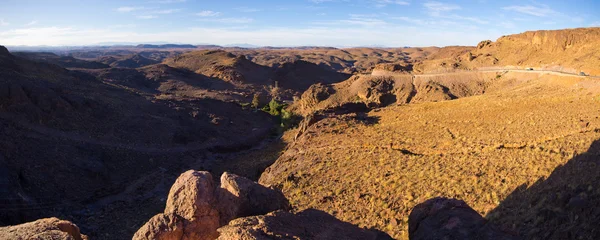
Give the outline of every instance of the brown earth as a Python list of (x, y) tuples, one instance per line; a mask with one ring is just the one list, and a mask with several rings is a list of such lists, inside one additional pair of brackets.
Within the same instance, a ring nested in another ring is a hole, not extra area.
[(365, 114), (351, 114), (326, 118), (309, 127), (261, 177), (260, 183), (280, 187), (297, 210), (313, 208), (325, 211), (344, 221), (384, 231), (396, 238), (408, 239), (407, 225), (409, 213), (414, 206), (432, 197), (439, 196), (462, 199), (493, 223), (532, 239), (540, 238), (553, 239), (577, 238), (592, 239), (599, 237), (595, 225), (599, 219), (594, 206), (600, 203), (600, 191), (596, 186), (600, 178), (591, 172), (596, 171), (597, 147), (594, 141), (599, 140), (600, 84), (591, 78), (563, 77), (533, 73), (509, 73), (492, 81), (485, 94), (457, 99), (452, 101), (430, 102), (388, 107)]

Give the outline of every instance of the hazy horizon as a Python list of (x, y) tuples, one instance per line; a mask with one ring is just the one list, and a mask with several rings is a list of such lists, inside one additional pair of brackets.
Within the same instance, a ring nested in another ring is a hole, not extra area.
[(180, 44), (248, 45), (282, 47), (310, 46), (353, 47), (416, 47), (461, 45), (472, 46), (483, 40), (495, 40), (501, 36), (533, 30), (546, 30), (600, 26), (599, 3), (594, 1), (579, 1), (575, 4), (561, 1), (548, 1), (541, 3), (534, 1), (504, 1), (500, 2), (483, 0), (441, 1), (387, 0), (333, 0), (259, 1), (251, 3), (237, 0), (215, 2), (178, 0), (94, 1), (81, 2), (70, 0), (47, 2), (37, 0), (27, 1), (8, 0), (0, 11), (0, 45), (21, 46), (96, 46), (111, 42), (148, 43), (158, 42)]

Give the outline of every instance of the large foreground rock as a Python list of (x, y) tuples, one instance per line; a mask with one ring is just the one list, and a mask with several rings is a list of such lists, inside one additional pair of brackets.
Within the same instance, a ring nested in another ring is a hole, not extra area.
[(219, 213), (215, 206), (216, 201), (214, 192), (215, 186), (211, 173), (190, 170), (180, 175), (171, 188), (168, 197), (164, 213), (167, 214), (173, 214), (184, 219), (184, 239), (215, 239), (219, 234), (215, 231), (219, 226)]
[(265, 187), (245, 178), (232, 174), (224, 173), (221, 178), (221, 185), (216, 188), (212, 175), (208, 172), (190, 170), (180, 175), (171, 188), (164, 212), (156, 215), (136, 232), (133, 239), (188, 240), (203, 240), (216, 239), (219, 235), (217, 230), (220, 226), (225, 225), (232, 219), (243, 216), (258, 215), (281, 209), (289, 209), (289, 203), (282, 193), (276, 190)]
[(409, 239), (414, 240), (455, 239), (492, 240), (500, 239), (509, 240), (516, 240), (521, 238), (502, 231), (493, 226), (485, 219), (463, 201), (453, 199), (441, 198), (434, 198), (418, 205), (413, 209), (409, 217)]
[(31, 239), (50, 240), (58, 239), (71, 240), (81, 240), (88, 239), (86, 235), (81, 234), (79, 228), (74, 224), (68, 221), (57, 219), (59, 218), (47, 218), (45, 219), (40, 219), (36, 221), (13, 226), (4, 227), (0, 227), (0, 239), (27, 240)]
[(343, 239), (350, 240), (354, 239), (367, 240), (391, 239), (388, 235), (382, 232), (363, 229), (349, 223), (343, 222), (324, 212), (312, 209), (309, 209), (297, 214), (281, 211), (277, 211), (266, 215), (241, 218), (232, 221), (226, 226), (219, 229), (220, 235), (219, 240), (256, 240), (279, 239), (307, 239), (324, 240)]

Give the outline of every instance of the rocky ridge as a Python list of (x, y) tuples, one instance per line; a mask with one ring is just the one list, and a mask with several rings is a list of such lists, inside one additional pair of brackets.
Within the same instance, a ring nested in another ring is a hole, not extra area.
[(501, 37), (494, 42), (487, 40), (480, 42), (477, 47), (447, 47), (432, 55), (425, 60), (415, 64), (414, 68), (416, 72), (425, 73), (484, 69), (492, 67), (497, 68), (512, 68), (521, 69), (530, 68), (565, 72), (577, 74), (582, 71), (587, 74), (600, 75), (600, 69), (598, 69), (600, 55), (595, 50), (600, 38), (600, 28), (584, 28), (542, 31), (531, 31)]

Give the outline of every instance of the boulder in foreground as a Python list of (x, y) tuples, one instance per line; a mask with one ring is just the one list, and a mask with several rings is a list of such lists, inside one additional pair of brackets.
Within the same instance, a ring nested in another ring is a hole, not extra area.
[(200, 240), (209, 240), (216, 239), (219, 235), (217, 230), (220, 226), (225, 225), (232, 219), (245, 216), (265, 214), (272, 211), (283, 209), (289, 209), (289, 203), (282, 193), (276, 190), (268, 188), (245, 178), (225, 172), (221, 177), (221, 185), (216, 187), (212, 176), (209, 172), (189, 170), (179, 176), (170, 190), (164, 213), (157, 214), (136, 232), (133, 239), (185, 240), (189, 239)]
[(13, 226), (4, 227), (0, 227), (0, 239), (47, 239), (84, 240), (88, 239), (86, 235), (81, 234), (79, 228), (74, 224), (68, 221), (57, 219), (59, 218), (46, 218), (44, 219), (40, 219), (36, 221)]

